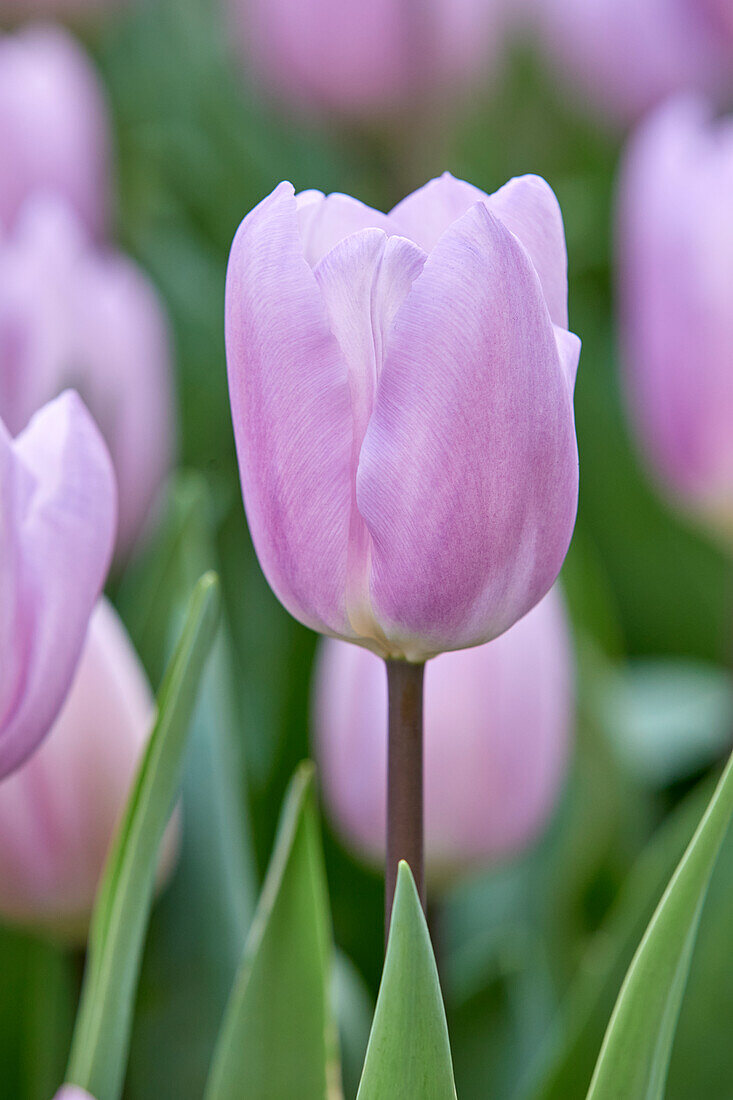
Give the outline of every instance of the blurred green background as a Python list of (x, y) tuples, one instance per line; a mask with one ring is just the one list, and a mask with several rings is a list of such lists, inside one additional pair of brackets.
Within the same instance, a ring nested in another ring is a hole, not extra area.
[[(315, 637), (288, 616), (270, 592), (254, 556), (244, 518), (229, 415), (223, 340), (223, 291), (228, 248), (240, 219), (283, 178), (303, 188), (346, 191), (383, 210), (445, 168), (491, 192), (513, 175), (534, 171), (546, 177), (561, 201), (568, 241), (571, 327), (584, 341), (575, 399), (581, 466), (581, 501), (575, 537), (562, 577), (574, 624), (578, 662), (579, 711), (573, 767), (557, 812), (543, 841), (519, 860), (461, 882), (433, 902), (431, 916), (449, 1020), (459, 1096), (533, 1100), (583, 1098), (617, 989), (638, 937), (700, 814), (709, 779), (727, 749), (733, 724), (729, 676), (731, 601), (730, 566), (724, 555), (663, 502), (650, 483), (627, 430), (621, 395), (613, 284), (613, 213), (615, 178), (623, 138), (576, 111), (526, 44), (517, 41), (503, 67), (452, 116), (422, 120), (423, 136), (407, 165), (401, 131), (289, 120), (255, 92), (227, 55), (224, 27), (210, 0), (159, 0), (133, 8), (88, 41), (106, 84), (113, 112), (118, 162), (117, 240), (152, 274), (170, 311), (176, 343), (183, 477), (171, 491), (171, 506), (155, 544), (112, 589), (156, 684), (168, 643), (150, 609), (170, 609), (200, 564), (221, 569), (228, 626), (207, 683), (189, 770), (185, 843), (181, 869), (155, 910), (144, 967), (127, 1091), (130, 1100), (200, 1098), (213, 1038), (270, 849), (284, 790), (296, 764), (309, 754), (309, 691)], [(18, 933), (0, 929), (0, 1095), (19, 1100), (45, 1100), (65, 1059), (79, 975), (75, 960)], [(733, 838), (724, 851), (704, 915), (670, 1075), (669, 1098), (726, 1098), (733, 1092), (733, 979), (728, 932), (733, 925)], [(336, 942), (343, 954), (338, 983), (348, 1084), (353, 1088), (382, 964), (382, 883), (379, 875), (355, 861), (323, 822)], [(240, 785), (224, 798), (221, 776)]]

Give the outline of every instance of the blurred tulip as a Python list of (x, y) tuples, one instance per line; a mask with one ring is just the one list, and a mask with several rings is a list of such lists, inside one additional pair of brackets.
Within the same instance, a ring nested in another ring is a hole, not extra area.
[(90, 60), (68, 33), (54, 26), (36, 25), (10, 35), (0, 36), (0, 228), (10, 224), (28, 195), (39, 189), (53, 190), (66, 198), (95, 233), (101, 231), (107, 219), (110, 151), (109, 122), (103, 90)]
[(430, 92), (468, 84), (497, 55), (506, 0), (383, 0), (361, 3), (356, 0), (228, 0), (234, 33), (241, 52), (264, 85), (299, 109), (306, 107), (356, 115), (379, 111), (414, 100)]
[(27, 202), (7, 240), (0, 242), (0, 412), (11, 432), (19, 432), (35, 409), (65, 386), (73, 385), (82, 394), (107, 440), (117, 476), (119, 489), (118, 554), (127, 554), (143, 527), (170, 466), (174, 434), (170, 341), (165, 315), (157, 294), (143, 273), (122, 254), (94, 248), (70, 210), (54, 198), (42, 196)]
[[(524, 618), (501, 637), (484, 646), (440, 656), (427, 665), (425, 684), (425, 818), (428, 870), (434, 875), (510, 855), (531, 842), (546, 822), (565, 774), (573, 719), (573, 662), (566, 615), (560, 594), (554, 589)], [(336, 826), (359, 851), (376, 861), (385, 851), (385, 824), (387, 729), (387, 694), (384, 667), (374, 655), (363, 649), (330, 639), (322, 643), (315, 682), (315, 751), (326, 806)]]
[(711, 524), (733, 534), (733, 119), (713, 121), (711, 110), (700, 100), (684, 97), (666, 105), (643, 125), (631, 144), (623, 170), (619, 206), (619, 263), (621, 308), (630, 408), (646, 452), (658, 476), (675, 496)]
[[(121, 816), (152, 726), (154, 703), (150, 687), (129, 638), (113, 608), (102, 599), (94, 611), (74, 682), (55, 724), (41, 747), (20, 770), (0, 784), (0, 915), (7, 920), (84, 941), (105, 858), (118, 821)], [(166, 835), (161, 858), (161, 877), (171, 869), (178, 834), (173, 824)]]
[(75, 1086), (67, 1086), (62, 1087), (56, 1095), (55, 1100), (95, 1100), (86, 1091)]
[(714, 91), (730, 85), (730, 66), (718, 32), (702, 0), (529, 0), (542, 42), (556, 63), (561, 74), (581, 95), (613, 119), (629, 123), (673, 92), (692, 89)]
[(733, 48), (733, 0), (701, 0), (702, 4), (706, 8), (713, 23), (717, 29), (724, 37), (729, 48)]
[(114, 541), (115, 513), (115, 483), (109, 457), (99, 432), (76, 394), (67, 392), (35, 414), (25, 431), (13, 440), (0, 420), (0, 778), (8, 775), (35, 750), (54, 722), (73, 678), (92, 609), (105, 580)]
[(294, 616), (313, 629), (360, 643), (380, 654), (418, 662), (444, 650), (480, 644), (500, 634), (538, 602), (557, 577), (571, 537), (576, 512), (578, 476), (572, 397), (580, 341), (567, 331), (566, 254), (560, 209), (550, 187), (537, 177), (516, 178), (492, 196), (447, 175), (411, 195), (386, 216), (344, 195), (300, 194), (284, 183), (244, 219), (233, 244), (227, 280), (226, 332), (231, 402), (245, 504), (258, 558), (275, 593)]

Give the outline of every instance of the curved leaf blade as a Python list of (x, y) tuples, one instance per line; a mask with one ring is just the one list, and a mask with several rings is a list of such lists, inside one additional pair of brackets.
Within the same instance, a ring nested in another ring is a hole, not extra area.
[(383, 974), (357, 1100), (402, 1100), (406, 1097), (419, 1097), (423, 1100), (455, 1100), (456, 1094), (446, 1018), (430, 936), (410, 869), (404, 861), (400, 864)]
[(325, 873), (313, 787), (313, 766), (304, 764), (294, 775), (282, 812), (276, 845), (217, 1044), (204, 1100), (256, 1100), (265, 1096), (273, 1100), (320, 1100), (341, 1095), (335, 1056), (335, 1034), (330, 1012), (331, 962), (331, 932)]
[(183, 632), (158, 696), (158, 716), (103, 875), (92, 921), (86, 969), (66, 1080), (87, 1090), (99, 1100), (119, 1100), (122, 1089), (134, 1001), (144, 938), (152, 901), (158, 850), (180, 786), (189, 721), (195, 704), (200, 677), (214, 638), (219, 616), (219, 583), (214, 573), (202, 576), (191, 597)]
[(631, 963), (608, 1026), (588, 1094), (589, 1100), (662, 1100), (675, 1031), (686, 983), (700, 917), (710, 879), (733, 812), (733, 755), (728, 763), (704, 815), (662, 898)]

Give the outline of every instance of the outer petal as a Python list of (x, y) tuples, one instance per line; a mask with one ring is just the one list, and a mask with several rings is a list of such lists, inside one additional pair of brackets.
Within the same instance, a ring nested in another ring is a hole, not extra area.
[[(0, 776), (4, 776), (22, 763), (48, 732), (68, 690), (82, 646), (92, 608), (104, 582), (114, 540), (116, 504), (114, 477), (107, 450), (91, 418), (75, 394), (66, 393), (39, 412), (13, 444), (5, 434), (0, 440), (5, 476), (10, 471), (12, 484), (3, 486), (3, 527), (0, 537), (2, 560), (11, 557), (14, 593), (0, 612), (0, 640), (11, 647), (11, 655), (0, 654), (3, 670), (14, 665), (13, 648), (18, 645), (21, 655), (11, 694), (3, 693), (0, 721)], [(12, 462), (7, 462), (7, 448), (13, 449)], [(12, 512), (4, 507), (11, 500)]]
[(567, 328), (568, 320), (567, 289), (567, 256), (562, 215), (556, 196), (545, 180), (535, 175), (526, 175), (512, 179), (488, 198), (487, 206), (524, 245), (538, 273), (550, 314), (554, 324)]
[(101, 231), (107, 218), (110, 155), (109, 122), (101, 83), (88, 59), (72, 37), (58, 27), (32, 26), (0, 41), (0, 223), (11, 221), (30, 192), (45, 188), (64, 196), (93, 230)]
[(492, 195), (487, 195), (475, 186), (445, 173), (403, 199), (390, 213), (389, 218), (399, 232), (411, 238), (427, 251), (431, 251), (447, 228), (477, 202), (483, 202), (524, 245), (538, 273), (552, 319), (557, 324), (567, 328), (567, 258), (563, 223), (559, 205), (553, 191), (542, 177), (527, 175), (514, 178)]
[(372, 603), (394, 651), (415, 660), (445, 650), (479, 644), (502, 633), (540, 599), (555, 580), (568, 547), (575, 519), (578, 482), (577, 452), (570, 392), (537, 276), (520, 244), (483, 204), (477, 204), (441, 238), (397, 316), (358, 470), (356, 501), (372, 536)]
[(230, 393), (243, 493), (252, 537), (262, 568), (279, 599), (293, 615), (316, 630), (348, 633), (344, 604), (351, 494), (350, 479), (352, 428), (348, 373), (344, 357), (331, 331), (316, 280), (303, 255), (293, 188), (283, 183), (245, 218), (233, 242), (227, 277), (226, 308), (226, 338)]
[(377, 228), (388, 234), (395, 232), (389, 218), (384, 214), (345, 194), (335, 193), (325, 196), (321, 192), (310, 190), (296, 196), (303, 247), (306, 260), (313, 267), (340, 241), (349, 235), (367, 228)]

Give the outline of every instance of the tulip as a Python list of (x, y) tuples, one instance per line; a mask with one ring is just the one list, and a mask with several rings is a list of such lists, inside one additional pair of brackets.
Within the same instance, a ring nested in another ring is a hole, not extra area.
[(95, 233), (101, 232), (107, 219), (110, 151), (109, 122), (104, 94), (98, 77), (87, 56), (68, 33), (54, 26), (36, 25), (0, 38), (0, 227), (10, 225), (28, 195), (39, 189), (55, 191), (66, 198)]
[(55, 1100), (95, 1100), (92, 1096), (84, 1090), (74, 1086), (65, 1085), (56, 1094)]
[(157, 294), (143, 273), (127, 258), (111, 250), (97, 250), (70, 209), (54, 197), (35, 197), (23, 207), (12, 232), (0, 246), (0, 412), (11, 432), (18, 432), (39, 406), (68, 385), (74, 385), (86, 400), (107, 441), (117, 475), (119, 490), (118, 556), (127, 555), (143, 529), (170, 466), (174, 436), (170, 341), (165, 315)]
[(424, 6), (411, 0), (373, 0), (367, 5), (354, 0), (228, 0), (234, 39), (261, 82), (282, 99), (296, 106), (356, 115), (378, 112), (415, 101), (434, 90), (443, 93), (471, 81), (495, 56), (501, 39), (504, 0), (433, 0)]
[(611, 119), (624, 123), (632, 121), (673, 93), (684, 90), (721, 91), (730, 81), (730, 62), (705, 3), (714, 0), (532, 0), (534, 20), (542, 43), (569, 84)]
[(17, 439), (13, 440), (0, 420), (0, 780), (22, 764), (46, 736), (58, 713), (72, 680), (92, 610), (105, 579), (114, 540), (115, 518), (115, 484), (110, 460), (99, 432), (76, 394), (67, 392), (37, 413)]
[[(573, 709), (573, 664), (567, 619), (561, 595), (554, 589), (530, 613), (497, 640), (475, 649), (442, 655), (427, 665), (425, 679), (425, 828), (430, 878), (439, 879), (464, 868), (494, 861), (520, 851), (536, 837), (552, 812), (566, 770)], [(369, 859), (379, 859), (385, 848), (387, 725), (387, 683), (381, 661), (364, 649), (327, 638), (322, 645), (316, 669), (314, 718), (315, 748), (325, 805), (334, 823), (349, 843)]]
[(386, 216), (344, 195), (299, 194), (284, 182), (245, 218), (234, 240), (227, 277), (226, 334), (231, 403), (244, 498), (254, 545), (269, 583), (287, 610), (309, 627), (365, 646), (384, 657), (420, 662), (440, 652), (481, 644), (502, 633), (539, 601), (555, 581), (568, 546), (576, 514), (578, 474), (572, 395), (580, 341), (567, 331), (566, 250), (559, 206), (547, 183), (534, 176), (516, 178), (491, 196), (446, 174), (408, 197)]
[(713, 121), (711, 109), (701, 100), (684, 97), (666, 105), (643, 125), (632, 143), (623, 168), (619, 205), (619, 260), (621, 312), (629, 406), (645, 452), (657, 477), (672, 496), (706, 523), (733, 536), (733, 309), (730, 304), (733, 270), (733, 119)]
[[(93, 613), (73, 684), (61, 711), (44, 743), (15, 774), (0, 784), (0, 914), (6, 920), (84, 942), (102, 869), (115, 829), (123, 811), (151, 728), (155, 708), (150, 686), (128, 636), (111, 605), (101, 599)], [(167, 833), (161, 858), (161, 876), (170, 871), (177, 833), (173, 825)]]

